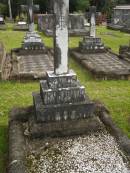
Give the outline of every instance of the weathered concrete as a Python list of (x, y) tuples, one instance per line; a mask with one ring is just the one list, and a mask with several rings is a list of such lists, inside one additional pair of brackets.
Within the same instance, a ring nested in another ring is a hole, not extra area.
[(111, 23), (110, 23), (106, 26), (110, 29), (119, 30), (124, 32), (128, 32), (129, 34), (130, 30), (130, 6), (128, 5), (118, 5), (120, 6), (116, 6), (113, 10), (112, 19), (111, 18)]
[[(60, 141), (60, 147), (64, 147), (65, 142), (69, 140), (73, 141), (73, 139), (78, 140), (81, 144), (83, 136), (74, 136), (76, 137), (71, 136), (66, 138), (46, 138), (46, 135), (42, 139), (39, 133), (40, 139), (32, 139), (28, 124), (28, 120), (32, 118), (34, 113), (33, 107), (29, 107), (25, 108), (16, 108), (12, 110), (9, 119), (10, 123), (9, 134), (9, 144), (11, 144), (9, 148), (9, 157), (10, 155), (9, 164), (9, 173), (14, 173), (17, 169), (17, 173), (21, 173), (30, 172), (35, 170), (36, 164), (41, 165), (41, 163), (45, 163), (46, 159), (45, 157), (39, 164), (39, 158), (40, 154), (46, 152), (46, 157), (50, 156), (47, 153), (52, 150), (53, 152), (52, 147), (56, 146)], [(95, 113), (98, 117), (90, 121), (88, 120), (80, 122), (76, 125), (80, 127), (84, 124), (88, 130), (84, 131), (85, 138), (87, 138), (87, 141), (92, 141), (92, 142), (89, 146), (86, 144), (83, 146), (86, 147), (87, 145), (87, 149), (93, 147), (94, 152), (95, 150), (101, 154), (101, 150), (97, 148), (97, 141), (96, 143), (92, 140), (97, 139), (94, 137), (100, 138), (99, 143), (104, 141), (108, 142), (106, 144), (101, 146), (107, 147), (110, 142), (114, 141), (110, 148), (114, 147), (114, 151), (108, 159), (112, 160), (115, 152), (115, 147), (118, 152), (116, 156), (115, 168), (116, 170), (121, 168), (122, 172), (125, 173), (122, 168), (117, 163), (122, 163), (122, 166), (125, 165), (125, 169), (129, 170), (127, 167), (128, 162), (127, 157), (130, 157), (130, 140), (122, 132), (113, 122), (107, 109), (101, 104), (97, 103), (97, 107)], [(99, 162), (100, 166), (103, 163), (110, 167), (111, 167), (111, 163), (106, 161), (104, 157), (111, 151), (107, 148), (102, 152), (104, 153), (101, 158), (103, 162)], [(103, 135), (105, 140), (99, 137), (105, 132), (104, 126), (116, 138), (114, 138), (109, 134), (107, 132)], [(59, 122), (52, 124), (52, 128), (57, 128)], [(97, 160), (93, 160), (93, 168), (95, 167)], [(47, 128), (43, 126), (36, 127), (39, 128), (44, 128), (46, 132)], [(93, 152), (89, 156), (97, 156)], [(45, 171), (45, 167), (41, 167), (41, 171)], [(122, 151), (125, 151), (126, 157), (124, 156)], [(80, 157), (84, 157), (84, 152), (80, 156)], [(69, 162), (64, 161), (63, 164), (67, 164)], [(51, 165), (50, 167), (48, 163), (48, 169), (51, 169)], [(86, 163), (84, 169), (87, 169), (87, 165)], [(117, 162), (121, 159), (124, 162)], [(62, 153), (67, 150), (62, 149)], [(34, 158), (36, 160), (30, 165), (32, 162)], [(79, 145), (77, 144), (75, 145), (78, 146), (78, 152), (79, 150)], [(76, 161), (78, 157), (76, 155), (75, 159)], [(92, 160), (89, 158), (88, 163)], [(61, 146), (62, 139), (64, 141)], [(58, 127), (63, 129), (63, 126)], [(81, 154), (83, 150), (81, 147)], [(68, 127), (70, 126), (68, 121)], [(121, 155), (118, 158), (117, 155)], [(39, 169), (37, 166), (37, 172)], [(77, 167), (75, 171), (78, 171)], [(108, 170), (109, 173), (112, 171)], [(65, 156), (62, 158), (65, 159)], [(50, 127), (49, 129), (51, 129), (51, 125)], [(69, 128), (68, 128), (68, 132), (69, 132)], [(69, 163), (71, 163), (71, 159), (70, 161)], [(83, 169), (78, 170), (80, 171)]]
[(69, 52), (71, 52), (71, 56), (74, 58), (82, 65), (88, 70), (90, 71), (90, 72), (95, 78), (104, 80), (115, 79), (125, 79), (129, 80), (130, 78), (130, 63), (126, 61), (119, 58), (119, 56), (109, 51), (105, 53), (98, 53), (94, 54), (94, 53), (87, 54), (81, 53), (79, 49), (74, 49)]
[(64, 1), (57, 0), (55, 1), (54, 2), (54, 17), (55, 23), (53, 27), (54, 27), (54, 71), (56, 75), (64, 74), (68, 73), (68, 17), (69, 11), (68, 4), (68, 0)]
[[(85, 20), (85, 15), (83, 14), (79, 14), (80, 13), (76, 14), (69, 14), (69, 23), (68, 21), (69, 27), (69, 36), (80, 36), (89, 35), (89, 27), (86, 26), (87, 20), (86, 18)], [(54, 22), (54, 18), (53, 14), (39, 14), (38, 17), (38, 29), (39, 31), (43, 31), (47, 36), (53, 36), (53, 30)]]
[(33, 7), (33, 0), (28, 0), (28, 14), (29, 28), (29, 32), (34, 32), (35, 28), (34, 24), (34, 20)]
[(12, 57), (11, 55), (12, 63), (12, 70), (10, 75), (10, 79), (26, 80), (43, 79), (46, 77), (46, 71), (55, 69), (53, 67), (53, 58), (50, 52), (52, 51), (46, 48), (45, 50), (24, 50), (20, 49), (12, 50)]

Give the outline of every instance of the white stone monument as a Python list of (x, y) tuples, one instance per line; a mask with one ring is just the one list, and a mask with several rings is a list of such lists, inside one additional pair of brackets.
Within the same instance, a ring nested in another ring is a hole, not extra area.
[(30, 130), (32, 135), (36, 136), (43, 135), (47, 135), (49, 136), (81, 134), (86, 130), (86, 123), (90, 121), (95, 117), (94, 112), (95, 107), (93, 103), (89, 99), (85, 92), (85, 87), (80, 85), (76, 75), (73, 71), (68, 69), (68, 26), (69, 4), (69, 0), (55, 0), (54, 3), (55, 26), (54, 29), (54, 71), (47, 72), (47, 76), (45, 80), (40, 81), (40, 93), (33, 94), (34, 105), (35, 115), (35, 122), (31, 123)]
[(54, 11), (55, 21), (54, 38), (54, 60), (55, 74), (64, 74), (68, 73), (68, 20), (69, 10), (68, 8), (69, 0), (55, 0), (54, 3)]
[(90, 8), (91, 19), (90, 20), (90, 37), (91, 37), (95, 38), (96, 36), (96, 7), (94, 6)]

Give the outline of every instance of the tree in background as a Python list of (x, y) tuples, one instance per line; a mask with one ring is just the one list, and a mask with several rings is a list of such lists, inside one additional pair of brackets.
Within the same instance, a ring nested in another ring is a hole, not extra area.
[(8, 0), (8, 2), (9, 14), (10, 19), (12, 19), (12, 9), (11, 4), (11, 0)]
[[(122, 4), (130, 4), (130, 0), (70, 0), (70, 12), (81, 11), (86, 11), (84, 10), (88, 9), (89, 5), (96, 5), (98, 11), (102, 12), (108, 15), (109, 17), (111, 14), (112, 9), (115, 5)], [(20, 5), (23, 4), (27, 4), (27, 0), (11, 0), (12, 11), (13, 17), (16, 17), (19, 13), (20, 9)], [(34, 0), (34, 3), (40, 5), (40, 13), (50, 12), (48, 11), (50, 11), (49, 6), (50, 8), (50, 2), (54, 0)], [(0, 0), (0, 13), (5, 15), (9, 15), (8, 10), (8, 0)]]
[(76, 11), (86, 11), (86, 9), (88, 9), (90, 5), (90, 4), (89, 0), (77, 0), (76, 9)]
[(8, 10), (7, 5), (6, 5), (2, 3), (0, 3), (0, 15), (2, 15), (7, 16), (8, 14)]

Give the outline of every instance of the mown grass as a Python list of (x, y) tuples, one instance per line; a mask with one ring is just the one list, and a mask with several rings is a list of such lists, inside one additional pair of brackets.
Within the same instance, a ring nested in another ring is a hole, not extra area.
[[(89, 73), (77, 63), (72, 59), (70, 57), (70, 67), (75, 70), (81, 83), (86, 87), (86, 91), (89, 95), (91, 99), (99, 100), (107, 106), (111, 113), (113, 119), (118, 126), (130, 137), (130, 128), (129, 124), (130, 118), (130, 81), (95, 81)], [(9, 112), (12, 107), (21, 106), (26, 106), (32, 104), (32, 92), (39, 90), (39, 83), (37, 82), (19, 83), (21, 82), (11, 82), (0, 82), (0, 172), (5, 173), (6, 163), (7, 163), (8, 141), (8, 118)], [(104, 27), (98, 27), (97, 32), (99, 36), (101, 36), (104, 42), (107, 46), (111, 47), (113, 51), (118, 53), (118, 49), (120, 44), (128, 44), (130, 36), (129, 34), (122, 33), (115, 31), (108, 30)], [(13, 48), (20, 46), (24, 36), (25, 32), (12, 31), (12, 25), (8, 25), (9, 30), (5, 31), (0, 31), (0, 39), (5, 45), (6, 49), (8, 52)], [(78, 46), (78, 42), (82, 39), (79, 37), (73, 37), (69, 39), (69, 46), (74, 47)], [(43, 34), (40, 33), (44, 41), (45, 45), (51, 47), (53, 46), (53, 42), (52, 38), (47, 37)]]

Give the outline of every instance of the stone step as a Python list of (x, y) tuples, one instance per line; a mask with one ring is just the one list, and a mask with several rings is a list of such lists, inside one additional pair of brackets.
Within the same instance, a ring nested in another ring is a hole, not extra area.
[(85, 87), (83, 86), (79, 86), (81, 85), (74, 87), (62, 88), (52, 89), (48, 88), (47, 81), (45, 80), (40, 82), (40, 94), (42, 98), (44, 104), (46, 105), (57, 104), (74, 103), (82, 102), (86, 100)]
[(78, 103), (62, 104), (48, 105), (44, 105), (41, 97), (40, 94), (34, 93), (33, 96), (34, 106), (36, 122), (38, 123), (45, 122), (61, 121), (72, 120), (84, 119), (89, 118), (94, 116), (95, 107), (94, 103), (90, 102), (89, 100), (87, 101), (82, 102)]

